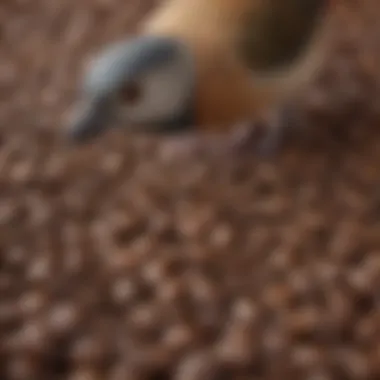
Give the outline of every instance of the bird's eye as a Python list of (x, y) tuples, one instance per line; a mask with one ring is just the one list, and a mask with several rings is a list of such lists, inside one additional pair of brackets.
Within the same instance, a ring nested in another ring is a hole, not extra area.
[(131, 104), (133, 104), (139, 101), (142, 95), (142, 92), (141, 87), (138, 83), (134, 82), (129, 82), (121, 89), (120, 96), (121, 100), (126, 103)]

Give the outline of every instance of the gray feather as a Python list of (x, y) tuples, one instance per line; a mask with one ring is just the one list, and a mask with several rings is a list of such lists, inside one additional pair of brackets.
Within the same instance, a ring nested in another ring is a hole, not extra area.
[(151, 69), (155, 69), (160, 66), (171, 61), (178, 52), (179, 48), (178, 43), (167, 39), (158, 39), (157, 37), (141, 36), (124, 42), (118, 42), (107, 48), (92, 62), (85, 77), (83, 86), (85, 93), (93, 95), (107, 96), (123, 86), (125, 82), (131, 79), (135, 79)]

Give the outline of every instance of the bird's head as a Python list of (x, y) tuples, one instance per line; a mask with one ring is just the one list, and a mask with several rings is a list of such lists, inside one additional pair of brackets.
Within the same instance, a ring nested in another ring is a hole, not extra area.
[(187, 48), (177, 41), (167, 38), (147, 36), (141, 36), (125, 42), (120, 42), (104, 49), (93, 61), (84, 74), (83, 81), (79, 90), (79, 103), (75, 106), (69, 122), (69, 137), (76, 142), (85, 142), (101, 134), (113, 125), (119, 125), (127, 130), (136, 130), (156, 132), (175, 132), (183, 130), (193, 124), (194, 102), (194, 67), (191, 55)]

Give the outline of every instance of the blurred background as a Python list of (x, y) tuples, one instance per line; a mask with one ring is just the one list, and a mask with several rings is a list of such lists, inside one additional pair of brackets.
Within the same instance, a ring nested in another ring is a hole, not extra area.
[(334, 48), (316, 80), (296, 104), (304, 118), (305, 134), (289, 144), (274, 162), (261, 162), (253, 157), (218, 157), (208, 154), (173, 159), (165, 140), (152, 137), (128, 137), (115, 130), (93, 144), (79, 148), (68, 145), (64, 137), (63, 115), (75, 100), (79, 76), (87, 57), (104, 44), (133, 32), (139, 20), (159, 1), (138, 0), (2, 0), (0, 7), (0, 380), (58, 379), (93, 380), (198, 380), (311, 379), (374, 380), (380, 378), (380, 136), (380, 52), (379, 2), (375, 0), (335, 0)]

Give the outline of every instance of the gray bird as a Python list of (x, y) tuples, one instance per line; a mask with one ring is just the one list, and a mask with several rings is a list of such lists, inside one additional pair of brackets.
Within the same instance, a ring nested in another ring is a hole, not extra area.
[(113, 44), (101, 51), (86, 70), (80, 90), (80, 102), (71, 117), (69, 124), (69, 135), (74, 142), (85, 142), (101, 134), (109, 127), (119, 125), (129, 131), (143, 131), (177, 133), (195, 127), (210, 131), (228, 131), (244, 122), (269, 113), (285, 99), (309, 80), (319, 70), (326, 47), (325, 39), (328, 22), (328, 0), (166, 0), (143, 24), (139, 36)]

